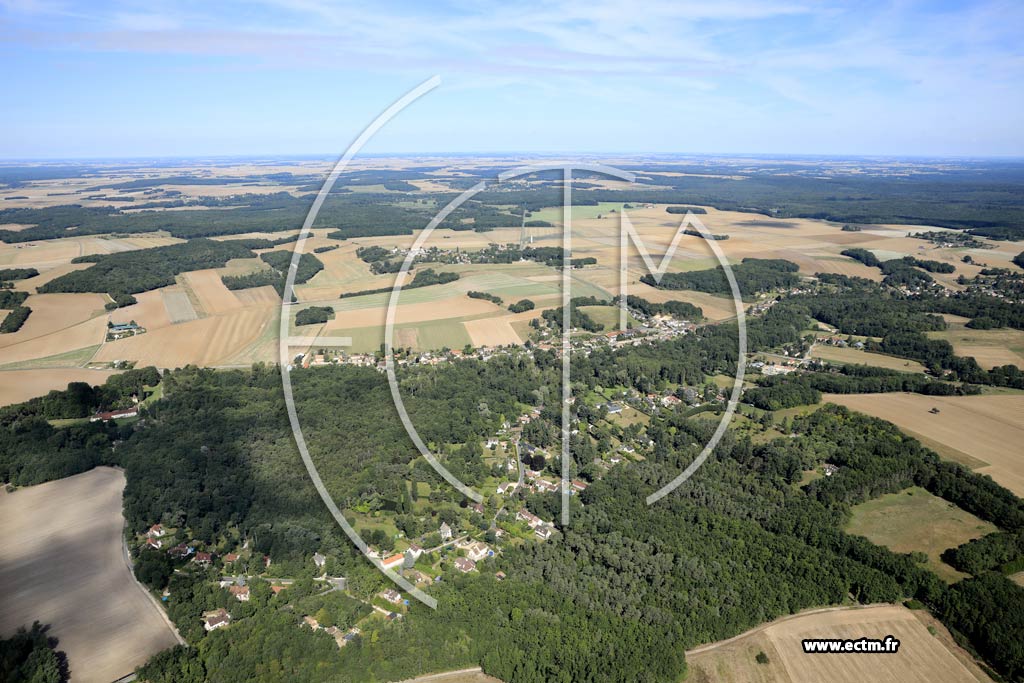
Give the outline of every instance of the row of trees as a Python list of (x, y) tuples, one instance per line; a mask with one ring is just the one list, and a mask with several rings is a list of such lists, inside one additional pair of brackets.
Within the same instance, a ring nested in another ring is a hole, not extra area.
[[(765, 291), (796, 286), (799, 281), (797, 264), (781, 259), (768, 259), (744, 258), (741, 264), (730, 266), (741, 295), (746, 298)], [(713, 269), (664, 274), (659, 281), (649, 274), (642, 276), (640, 281), (653, 287), (672, 290), (694, 290), (708, 293), (729, 295), (732, 291), (722, 266)]]

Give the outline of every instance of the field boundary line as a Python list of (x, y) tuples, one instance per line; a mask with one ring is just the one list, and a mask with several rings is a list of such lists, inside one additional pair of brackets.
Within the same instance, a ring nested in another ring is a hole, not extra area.
[[(176, 626), (164, 610), (156, 599), (146, 587), (141, 584), (135, 576), (127, 544), (127, 538), (124, 532), (122, 534), (122, 557), (127, 567), (133, 582), (139, 590), (143, 592), (149, 602), (158, 613), (164, 622), (172, 632), (179, 644), (187, 647), (187, 643), (180, 634)], [(124, 531), (126, 532), (128, 528), (127, 519), (124, 520)]]
[(441, 679), (441, 678), (460, 674), (483, 673), (482, 667), (477, 666), (462, 669), (429, 674), (410, 679), (403, 679), (397, 683), (426, 683), (430, 681)]
[(686, 658), (691, 656), (712, 650), (718, 647), (734, 643), (761, 632), (772, 626), (803, 617), (817, 614), (842, 611), (852, 611), (883, 607), (900, 606), (896, 603), (873, 603), (865, 605), (843, 605), (820, 608), (814, 608), (781, 617), (764, 623), (749, 630), (727, 639), (699, 646), (685, 652)]

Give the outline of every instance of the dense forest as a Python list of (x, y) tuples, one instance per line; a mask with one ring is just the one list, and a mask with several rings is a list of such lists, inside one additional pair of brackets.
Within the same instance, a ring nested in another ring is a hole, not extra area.
[(295, 315), (295, 324), (300, 326), (323, 323), (327, 322), (335, 317), (334, 309), (328, 306), (311, 306), (301, 310)]
[(18, 331), (28, 318), (32, 311), (31, 307), (20, 305), (15, 305), (7, 314), (0, 323), (0, 333), (12, 333)]
[[(246, 681), (258, 676), (260, 662), (278, 658), (282, 674), (272, 680), (394, 680), (425, 672), (478, 664), (501, 680), (677, 681), (685, 672), (684, 650), (804, 608), (855, 599), (865, 603), (916, 598), (972, 643), (998, 671), (1015, 680), (1024, 670), (1021, 587), (987, 574), (949, 587), (914, 560), (840, 531), (852, 504), (916, 484), (1013, 534), (1024, 527), (1024, 504), (987, 478), (945, 461), (883, 421), (828, 406), (791, 422), (792, 437), (760, 443), (730, 431), (701, 471), (662, 503), (648, 508), (642, 499), (692, 462), (716, 421), (671, 410), (651, 422), (646, 434), (655, 444), (651, 458), (596, 478), (579, 499), (560, 542), (505, 546), (493, 565), (508, 577), (448, 575), (431, 590), (441, 604), (437, 612), (414, 605), (407, 618), (338, 652), (330, 639), (296, 627), (297, 615), (281, 603), (258, 601), (230, 627), (206, 637), (194, 616), (222, 599), (202, 580), (164, 574), (173, 583), (169, 609), (198, 648), (170, 651), (152, 660), (145, 673), (154, 680)], [(280, 564), (326, 552), (364, 591), (380, 590), (382, 579), (355, 554), (321, 506), (298, 460), (284, 411), (277, 368), (257, 366), (248, 371), (179, 370), (164, 377), (164, 398), (150, 407), (143, 426), (91, 424), (57, 429), (24, 407), (0, 415), (4, 478), (23, 484), (73, 473), (105, 462), (126, 469), (125, 511), (131, 528), (142, 530), (155, 521), (189, 528), (195, 538), (212, 540), (236, 528)], [(340, 507), (400, 511), (410, 466), (421, 481), (437, 482), (429, 467), (415, 467), (415, 453), (396, 414), (384, 376), (371, 369), (334, 366), (293, 371), (296, 401), (315, 463)], [(537, 350), (532, 360), (521, 354), (403, 369), (399, 377), (411, 417), (427, 443), (476, 444), (508, 418), (541, 400), (556, 385), (560, 365), (554, 354)], [(663, 343), (596, 352), (573, 366), (573, 382), (584, 388), (620, 384), (650, 391), (673, 382), (692, 384), (736, 366), (735, 326), (728, 323)], [(791, 340), (806, 328), (806, 308), (779, 306), (750, 321), (749, 341), (755, 350)], [(839, 474), (796, 488), (800, 472), (827, 460), (840, 466)], [(580, 446), (575, 467), (586, 468), (594, 446)], [(442, 487), (437, 494), (457, 502), (458, 494)]]
[(688, 302), (671, 300), (659, 303), (653, 303), (634, 295), (627, 295), (627, 306), (649, 316), (666, 314), (681, 319), (698, 321), (703, 319), (703, 310)]
[[(741, 264), (732, 265), (731, 269), (742, 297), (747, 298), (770, 290), (793, 287), (799, 282), (797, 264), (780, 259), (768, 259), (744, 258)], [(730, 295), (732, 291), (722, 266), (712, 269), (664, 274), (659, 280), (649, 273), (641, 277), (641, 282), (657, 288), (673, 290), (693, 290), (710, 293)]]
[(73, 262), (92, 263), (88, 268), (67, 273), (48, 282), (38, 288), (39, 293), (76, 292), (91, 292), (130, 295), (174, 284), (176, 275), (183, 272), (222, 267), (231, 259), (252, 257), (253, 253), (245, 245), (229, 241), (218, 241), (207, 239), (194, 239), (187, 242), (166, 246), (109, 254), (78, 257)]
[[(223, 283), (230, 290), (237, 290), (270, 285), (277, 291), (279, 295), (283, 295), (287, 271), (290, 266), (293, 255), (292, 251), (279, 250), (261, 254), (260, 259), (269, 265), (270, 269), (260, 270), (246, 275), (234, 276), (222, 276)], [(302, 284), (307, 282), (324, 268), (323, 263), (312, 253), (301, 253), (296, 271), (295, 284)]]
[(11, 281), (29, 278), (39, 275), (39, 271), (34, 268), (5, 268), (0, 270), (0, 282)]

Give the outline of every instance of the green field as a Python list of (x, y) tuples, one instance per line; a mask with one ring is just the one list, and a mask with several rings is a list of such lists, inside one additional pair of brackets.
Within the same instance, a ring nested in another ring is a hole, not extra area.
[(921, 552), (929, 556), (925, 566), (947, 581), (952, 582), (968, 576), (941, 561), (941, 553), (945, 550), (996, 531), (996, 527), (919, 487), (912, 487), (895, 494), (887, 494), (855, 506), (846, 532), (864, 537), (899, 553)]
[[(581, 306), (578, 310), (591, 317), (594, 321), (603, 325), (606, 332), (620, 330), (620, 308), (613, 306)], [(627, 314), (627, 322), (637, 326), (640, 324), (631, 316)]]
[(910, 373), (924, 373), (926, 369), (923, 365), (916, 361), (899, 358), (892, 356), (864, 351), (847, 347), (839, 347), (821, 344), (816, 344), (811, 354), (812, 357), (843, 365), (854, 364), (866, 365)]

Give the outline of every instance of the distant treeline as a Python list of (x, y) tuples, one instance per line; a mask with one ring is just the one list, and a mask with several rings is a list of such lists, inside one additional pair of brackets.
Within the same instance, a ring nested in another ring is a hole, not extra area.
[(844, 394), (905, 392), (939, 396), (970, 395), (980, 393), (980, 388), (970, 385), (961, 385), (940, 381), (922, 374), (902, 372), (864, 365), (849, 365), (841, 367), (837, 372), (814, 372), (782, 376), (778, 375), (759, 378), (758, 386), (747, 390), (744, 394), (743, 401), (763, 410), (778, 410), (803, 405), (818, 404), (822, 393)]
[[(433, 269), (428, 268), (420, 270), (416, 270), (412, 282), (403, 286), (403, 289), (410, 289), (440, 284), (444, 284), (455, 281), (459, 279), (459, 274), (451, 272), (435, 272)], [(353, 292), (342, 293), (339, 298), (348, 298), (393, 291), (393, 287), (385, 287), (368, 290)]]
[(466, 295), (470, 298), (486, 300), (500, 306), (503, 302), (502, 298), (486, 292), (476, 291), (469, 291)]
[(334, 309), (328, 306), (312, 306), (299, 311), (296, 315), (295, 324), (299, 326), (314, 324), (324, 323), (336, 317)]
[(12, 333), (19, 330), (32, 312), (32, 308), (22, 305), (18, 305), (13, 307), (0, 323), (0, 333)]
[[(277, 291), (279, 295), (283, 295), (287, 272), (292, 260), (293, 252), (289, 251), (274, 251), (261, 254), (259, 258), (269, 265), (270, 269), (258, 271), (250, 274), (238, 276), (222, 276), (222, 281), (229, 290), (237, 290), (270, 285)], [(296, 273), (295, 284), (302, 284), (308, 281), (324, 268), (323, 264), (315, 255), (308, 253), (303, 253), (300, 257)]]
[[(741, 264), (730, 266), (739, 290), (744, 298), (769, 290), (792, 287), (799, 283), (798, 265), (789, 261), (777, 259), (744, 258)], [(664, 274), (660, 282), (650, 273), (641, 277), (641, 282), (656, 288), (672, 290), (691, 290), (717, 294), (731, 294), (731, 290), (722, 265), (712, 269)]]
[(719, 234), (709, 233), (705, 235), (698, 230), (688, 228), (683, 231), (684, 235), (700, 237), (703, 238), (718, 241), (729, 240), (729, 234)]
[(245, 238), (226, 240), (232, 243), (241, 245), (251, 250), (256, 250), (269, 249), (284, 244), (295, 241), (298, 235), (289, 235), (278, 239), (258, 238)]
[[(253, 253), (245, 246), (227, 241), (218, 241), (207, 239), (196, 239), (173, 245), (103, 255), (94, 255), (75, 258), (73, 262), (94, 264), (86, 269), (67, 273), (37, 288), (40, 293), (76, 292), (108, 293), (118, 302), (118, 295), (130, 295), (173, 284), (178, 273), (211, 268), (223, 267), (230, 259), (253, 257)], [(133, 298), (125, 296), (122, 300), (128, 303), (134, 302)]]
[(535, 309), (535, 302), (529, 299), (522, 299), (508, 306), (508, 310), (513, 313), (520, 313)]
[(912, 268), (919, 268), (932, 273), (942, 273), (946, 274), (955, 272), (955, 266), (948, 263), (933, 260), (921, 259), (911, 256), (885, 261), (879, 260), (874, 253), (862, 248), (851, 248), (842, 251), (841, 254), (857, 260), (870, 267), (878, 267), (886, 274), (885, 283), (895, 286), (902, 284), (923, 284), (931, 282), (932, 278), (923, 273), (915, 272)]
[(0, 269), (0, 281), (10, 281), (30, 278), (39, 275), (39, 271), (34, 268), (9, 268), (5, 269)]
[(696, 321), (704, 318), (702, 309), (688, 302), (674, 300), (658, 303), (652, 303), (641, 297), (628, 294), (626, 302), (628, 307), (638, 310), (646, 315), (652, 315), (667, 314), (677, 318)]
[[(735, 175), (735, 169), (718, 168), (718, 178), (685, 173), (677, 176), (653, 173), (638, 177), (639, 188), (618, 191), (580, 185), (573, 197), (573, 205), (594, 206), (602, 202), (697, 203), (722, 209), (762, 214), (778, 218), (803, 217), (852, 224), (890, 223), (928, 225), (969, 230), (972, 234), (1001, 239), (1024, 238), (1024, 168), (1019, 163), (972, 167), (971, 174), (949, 170), (918, 176), (885, 177), (874, 175), (822, 178), (776, 174), (766, 171), (746, 171), (738, 181), (722, 175)], [(0, 241), (19, 242), (87, 234), (167, 231), (179, 238), (300, 229), (320, 183), (311, 182), (300, 189), (309, 193), (296, 197), (286, 192), (264, 195), (246, 194), (175, 201), (183, 210), (126, 212), (114, 206), (94, 207), (67, 205), (37, 209), (7, 209), (0, 211), (0, 223), (21, 223), (35, 226), (20, 231), (0, 230)], [(341, 239), (364, 236), (409, 234), (424, 227), (433, 216), (434, 207), (455, 197), (455, 191), (417, 194), (426, 203), (410, 207), (407, 196), (383, 192), (345, 192), (339, 188), (322, 207), (315, 227), (336, 227), (332, 236)], [(450, 215), (439, 227), (457, 230), (483, 230), (518, 226), (523, 212), (561, 205), (562, 195), (558, 182), (527, 190), (485, 190)], [(414, 188), (405, 177), (367, 183), (408, 192)], [(474, 184), (478, 177), (445, 179), (455, 190)], [(222, 184), (237, 183), (239, 179), (191, 179), (192, 183)], [(140, 187), (159, 185), (163, 180), (156, 178), (137, 181)], [(676, 211), (703, 212), (699, 206), (675, 206)], [(279, 177), (281, 182), (294, 182), (297, 176)], [(153, 202), (152, 208), (165, 207), (169, 202)], [(211, 205), (224, 210), (204, 211)]]
[(12, 309), (22, 304), (28, 297), (28, 293), (23, 291), (18, 291), (10, 289), (0, 289), (0, 309)]

